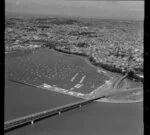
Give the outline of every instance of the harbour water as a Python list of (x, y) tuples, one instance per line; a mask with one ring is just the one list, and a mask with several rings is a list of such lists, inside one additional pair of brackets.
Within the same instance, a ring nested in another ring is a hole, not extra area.
[(9, 59), (7, 63), (8, 65), (9, 79), (17, 80), (29, 83), (31, 84), (40, 85), (44, 83), (54, 86), (60, 87), (68, 90), (79, 91), (84, 93), (88, 93), (92, 91), (101, 85), (105, 83), (105, 81), (111, 79), (102, 72), (99, 72), (94, 68), (88, 64), (82, 59), (78, 57), (69, 55), (62, 53), (46, 49), (41, 50), (29, 53), (30, 52), (18, 55), (22, 52), (17, 53), (17, 55), (13, 54), (9, 54)]
[(25, 127), (6, 133), (9, 135), (21, 135), (19, 134), (26, 135), (50, 135), (48, 134), (57, 135), (81, 135), (85, 134), (86, 135), (101, 135), (99, 134), (106, 135), (143, 135), (143, 131), (142, 110), (142, 104), (140, 103), (119, 104), (99, 103), (94, 103), (83, 107), (52, 117), (39, 122), (34, 124), (35, 125), (29, 125)]
[(54, 92), (48, 91), (41, 89), (39, 89), (24, 85), (20, 84), (16, 84), (12, 82), (7, 82), (5, 88), (5, 121), (10, 120), (15, 118), (24, 116), (30, 114), (38, 112), (60, 106), (66, 104), (81, 100), (83, 99), (76, 98), (72, 96), (64, 95), (66, 94), (61, 94)]
[[(83, 85), (83, 87), (74, 89), (72, 90), (88, 93), (97, 87), (103, 84), (109, 78), (102, 74), (97, 73), (97, 70), (90, 66), (84, 61), (78, 57), (72, 56), (68, 56), (64, 54), (51, 51), (52, 50), (41, 50), (33, 52), (21, 52), (14, 54), (10, 54), (6, 56), (5, 91), (5, 121), (9, 120), (29, 114), (56, 107), (77, 101), (82, 100), (82, 99), (54, 92), (14, 83), (7, 80), (12, 79), (27, 82), (38, 85), (45, 83), (58, 86), (67, 89), (71, 89), (77, 84), (81, 82)], [(113, 103), (104, 103), (96, 102), (85, 106), (62, 114), (57, 116), (52, 117), (38, 122), (33, 125), (29, 125), (13, 131), (7, 133), (5, 134), (12, 135), (50, 135), (48, 134), (57, 135), (84, 135), (82, 134), (91, 135), (100, 135), (98, 134), (107, 135), (143, 135), (143, 113), (142, 102), (138, 103), (117, 104)]]

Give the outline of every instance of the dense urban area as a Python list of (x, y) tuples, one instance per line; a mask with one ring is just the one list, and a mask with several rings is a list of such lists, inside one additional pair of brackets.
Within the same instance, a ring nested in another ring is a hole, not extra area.
[(6, 17), (5, 26), (5, 53), (13, 52), (19, 50), (33, 49), (35, 48), (46, 47), (67, 53), (77, 54), (86, 57), (95, 65), (102, 67), (107, 70), (119, 73), (124, 74), (128, 73), (129, 78), (134, 79), (132, 80), (143, 82), (143, 21), (126, 21), (110, 20), (96, 19), (80, 18), (58, 17), (26, 18)]

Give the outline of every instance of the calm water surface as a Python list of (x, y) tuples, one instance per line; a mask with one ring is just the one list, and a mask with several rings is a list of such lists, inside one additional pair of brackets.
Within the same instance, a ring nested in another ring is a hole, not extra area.
[(49, 134), (56, 135), (84, 135), (82, 134), (89, 135), (142, 135), (143, 133), (142, 108), (142, 104), (140, 103), (128, 104), (121, 104), (93, 103), (78, 109), (67, 112), (59, 116), (52, 117), (34, 124), (35, 125), (29, 125), (27, 126), (11, 132), (7, 133), (9, 135), (21, 135), (19, 134), (26, 135), (51, 135)]
[[(83, 76), (86, 76), (83, 82), (84, 86), (80, 89), (73, 89), (85, 92), (89, 92), (104, 82), (104, 80), (108, 78), (102, 74), (97, 74), (97, 71), (84, 62), (84, 61), (73, 56), (69, 58), (67, 55), (57, 54), (51, 51), (47, 50), (37, 51), (39, 52), (29, 53), (23, 53), (7, 55), (6, 60), (5, 95), (5, 120), (8, 120), (22, 116), (36, 112), (81, 100), (81, 99), (62, 94), (44, 90), (31, 87), (15, 83), (8, 81), (8, 78), (19, 80), (27, 82), (38, 85), (45, 82), (49, 84), (53, 84), (59, 86), (69, 89), (79, 82)], [(33, 125), (29, 125), (24, 127), (5, 134), (12, 135), (48, 135), (50, 134), (55, 135), (84, 135), (82, 134), (91, 135), (143, 135), (143, 112), (142, 103), (117, 104), (107, 103), (99, 103), (95, 102), (86, 106), (64, 113), (59, 116), (55, 116), (38, 122)], [(72, 82), (70, 81), (76, 73), (78, 73), (77, 77)]]
[[(106, 81), (104, 80), (108, 80), (111, 79), (102, 73), (98, 73), (97, 70), (88, 64), (82, 59), (78, 57), (65, 54), (45, 49), (31, 53), (22, 53), (12, 54), (6, 57), (7, 61), (6, 62), (8, 66), (9, 78), (12, 79), (22, 81), (33, 84), (40, 85), (44, 83), (45, 83), (66, 89), (70, 90), (79, 91), (83, 93), (88, 93), (95, 89), (101, 85)], [(80, 84), (81, 88), (78, 88), (74, 87), (78, 84)]]
[(66, 104), (81, 100), (81, 99), (66, 95), (54, 92), (41, 89), (38, 89), (33, 87), (25, 86), (20, 84), (16, 84), (11, 82), (7, 82), (5, 88), (5, 121), (8, 120), (23, 116), (41, 111), (48, 109), (49, 109), (60, 106)]

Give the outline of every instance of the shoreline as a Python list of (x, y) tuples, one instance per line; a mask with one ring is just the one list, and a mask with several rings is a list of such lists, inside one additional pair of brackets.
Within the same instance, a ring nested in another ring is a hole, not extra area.
[[(119, 78), (123, 76), (122, 74), (115, 72), (110, 71), (102, 67), (97, 66), (91, 62), (90, 61), (88, 58), (88, 56), (82, 55), (77, 55), (79, 54), (69, 52), (54, 48), (51, 48), (49, 49), (55, 52), (60, 53), (67, 55), (70, 55), (81, 59), (85, 61), (88, 65), (94, 68), (99, 72), (101, 73), (101, 72), (109, 78), (111, 78), (109, 80), (113, 79), (113, 78), (117, 80)], [(125, 78), (129, 81), (127, 81), (132, 88), (132, 83), (140, 83), (141, 85), (141, 82), (137, 82), (128, 78)], [(48, 49), (50, 48), (45, 47)]]
[[(31, 84), (24, 82), (17, 81), (13, 80), (8, 80), (16, 83), (18, 83), (26, 85), (40, 89), (44, 90), (51, 91), (67, 95), (77, 97), (75, 98), (88, 99), (93, 98), (93, 93), (92, 93), (93, 91), (87, 94), (82, 93), (73, 91), (70, 91), (59, 87), (53, 86), (52, 86), (48, 84), (43, 83), (42, 85), (37, 85)], [(104, 98), (106, 97), (103, 98), (95, 101), (95, 102), (99, 102), (110, 103), (133, 103), (142, 102), (143, 100), (144, 99), (140, 99), (133, 101), (135, 100), (130, 100), (124, 101), (126, 100), (121, 100), (109, 99), (109, 97), (107, 98), (108, 97)], [(100, 87), (102, 87), (101, 85)], [(102, 94), (101, 96), (103, 96)], [(108, 85), (109, 87), (109, 84)]]
[[(55, 90), (55, 87), (51, 86), (52, 89), (54, 89), (50, 91), (53, 91), (58, 92), (63, 94), (67, 94), (68, 95), (73, 96), (84, 99), (86, 98), (90, 98), (94, 96), (95, 94), (95, 96), (97, 95), (101, 96), (100, 95), (105, 93), (106, 94), (117, 91), (112, 88), (110, 87), (112, 87), (114, 82), (116, 81), (114, 80), (118, 80), (120, 77), (117, 73), (117, 75), (114, 73), (110, 73), (110, 71), (108, 71), (108, 74), (105, 69), (103, 71), (103, 68), (97, 67), (98, 66), (92, 64), (88, 59), (87, 57), (82, 57), (78, 55), (74, 54), (72, 54), (71, 55), (74, 56), (83, 60), (90, 66), (96, 69), (98, 73), (101, 72), (99, 73), (104, 72), (102, 73), (110, 78), (109, 80), (105, 80), (105, 83), (104, 83), (97, 88), (90, 92), (91, 93), (85, 94), (81, 93), (82, 94), (77, 95), (77, 93), (79, 93), (81, 92), (75, 92), (76, 94), (72, 93), (71, 92), (67, 90), (67, 92), (63, 92), (61, 89), (63, 88), (57, 88), (57, 90)], [(138, 101), (124, 101), (118, 100), (120, 101), (115, 100), (111, 100), (111, 101), (107, 98), (107, 101), (106, 99), (99, 101), (101, 102), (112, 102), (116, 103), (120, 102), (118, 103), (125, 102), (140, 102)], [(54, 49), (50, 49), (46, 48), (46, 49), (59, 53), (65, 54), (67, 53), (62, 52), (58, 51)], [(41, 87), (43, 89), (45, 89), (50, 90), (50, 89), (45, 88)], [(70, 55), (70, 54), (68, 54), (66, 55)], [(39, 87), (38, 85), (37, 87)]]
[[(46, 49), (48, 49), (54, 51), (58, 53), (62, 53), (68, 55), (74, 56), (84, 60), (87, 64), (94, 68), (96, 68), (98, 72), (102, 72), (103, 73), (110, 78), (113, 76), (114, 78), (114, 76), (116, 77), (120, 77), (124, 75), (119, 72), (113, 72), (108, 70), (103, 67), (98, 66), (94, 64), (94, 63), (89, 60), (88, 55), (83, 54), (81, 53), (71, 52), (64, 50), (53, 47), (53, 48), (44, 47)], [(28, 48), (23, 50), (18, 49), (13, 51), (7, 52), (5, 52), (5, 55), (12, 53), (16, 53), (14, 52), (18, 51), (30, 50), (31, 51), (37, 49), (37, 48), (33, 48), (31, 49)], [(127, 78), (132, 82), (136, 82), (135, 81), (130, 79), (131, 78)], [(43, 47), (39, 47), (38, 48), (38, 49), (43, 49)], [(110, 76), (107, 75), (109, 74)], [(139, 83), (141, 83), (140, 81)]]
[[(116, 78), (114, 77), (118, 78), (119, 76), (119, 78), (125, 75), (119, 72), (115, 72), (108, 70), (103, 67), (98, 65), (98, 66), (91, 61), (89, 60), (88, 55), (78, 53), (74, 52), (67, 52), (69, 51), (59, 49), (54, 47), (55, 48), (48, 48), (48, 49), (58, 52), (68, 55), (74, 56), (84, 60), (88, 64), (94, 68), (98, 69), (96, 70), (101, 70), (103, 72), (104, 70), (105, 73), (104, 74), (110, 78)], [(142, 82), (143, 81), (138, 80), (136, 81), (133, 77), (133, 79), (129, 77), (127, 77), (127, 80), (131, 82), (131, 83), (128, 84), (137, 83), (139, 83), (143, 85)]]
[(133, 101), (127, 100), (128, 101), (123, 101), (119, 100), (121, 101), (117, 100), (112, 100), (105, 98), (98, 100), (95, 101), (98, 102), (110, 103), (114, 103), (119, 104), (117, 103), (123, 104), (134, 103), (138, 103), (143, 102), (143, 99), (140, 99), (135, 101), (131, 100)]
[[(65, 54), (70, 54), (72, 55), (81, 57), (81, 56), (87, 59), (88, 62), (92, 65), (98, 68), (100, 68), (104, 70), (105, 71), (109, 72), (111, 75), (116, 76), (122, 76), (126, 73), (121, 72), (121, 69), (117, 68), (113, 68), (113, 70), (117, 70), (118, 71), (114, 71), (114, 72), (108, 69), (112, 68), (111, 66), (107, 66), (106, 68), (105, 64), (101, 63), (95, 63), (95, 62), (93, 57), (89, 57), (88, 55), (80, 52), (81, 53), (68, 51), (67, 50), (59, 48), (53, 47), (54, 48), (50, 48), (48, 49), (52, 49), (58, 52), (61, 52)], [(128, 78), (130, 81), (139, 82), (143, 82), (143, 78), (141, 78), (135, 74), (129, 73), (132, 74), (128, 76)]]
[[(80, 93), (84, 95), (83, 96), (79, 96), (79, 94), (78, 96), (79, 92), (72, 91), (71, 90), (72, 94), (68, 92), (71, 92), (69, 91), (68, 90), (57, 87), (55, 87), (48, 85), (51, 87), (49, 88), (44, 87), (44, 85), (39, 85), (41, 86), (35, 86), (38, 88), (46, 90), (55, 92), (68, 95), (71, 96), (78, 97), (76, 98), (88, 99), (92, 97), (89, 97), (93, 95), (89, 95), (92, 93), (86, 94)], [(134, 101), (135, 100), (126, 100), (128, 101), (122, 100), (115, 100), (106, 98), (103, 98), (98, 100), (94, 101), (97, 102), (112, 103), (136, 103), (143, 102), (143, 99), (139, 99)]]
[[(54, 87), (54, 89), (52, 85), (51, 88), (46, 88), (40, 85), (41, 86), (38, 86), (36, 87), (42, 89), (55, 92), (68, 95), (71, 96), (73, 96), (79, 98), (86, 99), (91, 98), (87, 96), (90, 96), (90, 92), (89, 94), (84, 94), (84, 96), (80, 96), (78, 95), (78, 96), (72, 93), (77, 93), (78, 94), (78, 92), (74, 92), (73, 90), (71, 95), (68, 90), (64, 89), (58, 87)], [(128, 101), (122, 100), (115, 100), (106, 98), (103, 98), (98, 100), (94, 101), (97, 102), (112, 103), (136, 103), (143, 102), (143, 99), (139, 99), (134, 101), (135, 100), (126, 100)], [(63, 91), (65, 90), (65, 92)]]
[[(101, 73), (101, 72), (109, 78), (111, 78), (112, 76), (115, 77), (113, 76), (117, 77), (121, 77), (121, 74), (112, 72), (105, 69), (101, 67), (99, 67), (95, 65), (90, 62), (87, 56), (75, 54), (75, 53), (66, 52), (51, 48), (50, 50), (55, 51), (53, 52), (61, 53), (66, 55), (70, 55), (81, 59), (85, 61), (88, 65), (94, 68), (99, 72)], [(110, 76), (108, 76), (109, 73)]]
[[(104, 81), (106, 82), (91, 92), (92, 93), (95, 93), (95, 95), (100, 95), (104, 93), (111, 93), (113, 90), (113, 92), (118, 91), (118, 92), (122, 90), (123, 88), (126, 91), (130, 91), (130, 89), (132, 89), (133, 84), (131, 84), (135, 82), (132, 80), (127, 79), (129, 78), (125, 78), (125, 82), (122, 87), (116, 90), (117, 89), (113, 89), (113, 85), (115, 84), (115, 81), (117, 81), (124, 76), (122, 75), (118, 73), (114, 73), (110, 71), (107, 71), (107, 70), (93, 64), (92, 64), (86, 56), (82, 56), (81, 58), (81, 55), (74, 54), (68, 53), (70, 54), (60, 51), (55, 50), (57, 49), (51, 49), (57, 52), (63, 53), (65, 54), (74, 56), (84, 60), (88, 65), (94, 68), (99, 72), (99, 71), (104, 73), (104, 74), (110, 78), (111, 79)], [(130, 103), (139, 102), (143, 101), (143, 97), (142, 99), (140, 99), (133, 101), (128, 100), (130, 101), (113, 100), (110, 100), (108, 97), (107, 100), (103, 101), (103, 99), (99, 102), (103, 102), (118, 103)], [(134, 86), (133, 88), (139, 88)], [(137, 82), (135, 83), (139, 83), (141, 82)], [(94, 94), (92, 94), (93, 97)], [(127, 75), (123, 75), (125, 76)]]

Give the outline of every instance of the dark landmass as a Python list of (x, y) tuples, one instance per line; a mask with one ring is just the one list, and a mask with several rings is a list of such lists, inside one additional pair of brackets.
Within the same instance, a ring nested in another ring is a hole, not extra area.
[(128, 78), (129, 78), (135, 81), (143, 82), (143, 22), (139, 21), (127, 21), (109, 20), (97, 19), (67, 18), (63, 17), (37, 18), (21, 18), (6, 16), (5, 27), (5, 52), (7, 53), (19, 50), (34, 49), (34, 48), (45, 47), (66, 53), (79, 55), (87, 57), (91, 63), (97, 66), (113, 72), (124, 74), (128, 74)]

